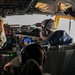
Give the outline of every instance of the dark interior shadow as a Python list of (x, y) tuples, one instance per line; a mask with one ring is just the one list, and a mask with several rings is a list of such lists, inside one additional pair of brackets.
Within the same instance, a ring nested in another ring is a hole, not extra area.
[(43, 74), (38, 64), (35, 60), (31, 59), (29, 59), (23, 67), (19, 75), (42, 75)]

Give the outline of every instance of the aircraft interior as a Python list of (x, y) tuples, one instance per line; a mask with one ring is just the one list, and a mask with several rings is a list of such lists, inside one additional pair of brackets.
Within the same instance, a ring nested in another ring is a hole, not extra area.
[[(36, 14), (51, 15), (51, 16), (55, 15), (58, 16), (63, 15), (61, 16), (66, 16), (70, 19), (71, 19), (75, 20), (75, 0), (0, 0), (0, 16), (4, 18), (6, 18), (6, 16), (21, 15), (25, 15), (32, 14), (30, 15)], [(5, 72), (3, 69), (3, 66), (14, 58), (20, 54), (20, 50), (23, 48), (25, 41), (34, 42), (40, 43), (41, 42), (42, 44), (42, 41), (39, 36), (40, 28), (41, 28), (40, 23), (36, 23), (36, 27), (34, 27), (30, 25), (24, 25), (20, 26), (15, 24), (14, 26), (12, 25), (5, 24), (4, 26), (5, 28), (5, 32), (7, 39), (6, 43), (3, 46), (0, 50), (0, 75), (13, 75), (13, 74), (10, 73), (12, 69), (9, 70), (9, 72)], [(57, 44), (57, 46), (54, 46), (54, 43), (53, 46), (51, 46), (48, 44), (43, 44), (42, 47), (45, 48), (46, 52), (47, 58), (43, 67), (43, 72), (51, 73), (51, 75), (75, 75), (75, 43), (71, 43), (73, 44), (66, 45), (66, 46), (62, 44), (61, 46), (61, 44)], [(18, 69), (14, 68), (15, 73), (14, 75), (16, 75), (18, 71)], [(58, 39), (58, 35), (56, 34), (55, 34), (53, 38), (55, 39), (54, 37), (57, 37)], [(60, 35), (62, 34), (61, 32)]]

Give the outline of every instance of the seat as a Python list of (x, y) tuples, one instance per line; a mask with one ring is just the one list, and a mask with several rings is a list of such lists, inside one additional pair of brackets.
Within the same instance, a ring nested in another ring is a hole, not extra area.
[(52, 35), (49, 40), (50, 44), (53, 46), (63, 46), (61, 48), (57, 47), (58, 48), (55, 47), (54, 49), (54, 47), (49, 49), (47, 53), (46, 52), (47, 58), (44, 64), (43, 71), (49, 73), (51, 73), (53, 75), (75, 75), (75, 49), (74, 49), (68, 45), (70, 45), (71, 42), (72, 44), (72, 39), (66, 32), (62, 30), (59, 30), (54, 33)]
[(43, 75), (43, 74), (38, 64), (35, 60), (31, 59), (29, 59), (23, 67), (19, 75)]
[[(51, 50), (46, 53), (47, 57), (44, 64), (43, 69), (43, 71), (49, 73), (53, 75), (57, 75), (57, 71), (61, 72), (61, 68), (64, 60), (65, 55), (65, 51), (62, 51), (64, 52), (57, 50), (59, 51), (56, 51), (52, 50), (54, 51)], [(60, 75), (60, 74), (59, 73), (59, 75)]]
[(49, 50), (51, 51), (47, 52), (47, 58), (44, 64), (43, 71), (49, 73), (51, 73), (53, 75), (75, 75), (75, 50), (73, 49), (69, 49), (71, 50), (65, 50), (55, 51)]
[(49, 43), (52, 45), (68, 45), (73, 42), (72, 41), (73, 39), (63, 30), (58, 30), (52, 34), (49, 39)]

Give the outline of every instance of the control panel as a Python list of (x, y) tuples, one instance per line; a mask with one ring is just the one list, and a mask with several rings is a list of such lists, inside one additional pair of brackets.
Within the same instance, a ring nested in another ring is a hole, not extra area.
[(2, 53), (1, 51), (0, 56), (0, 75), (4, 75), (3, 68), (4, 65), (10, 61), (17, 56), (16, 52), (4, 52)]

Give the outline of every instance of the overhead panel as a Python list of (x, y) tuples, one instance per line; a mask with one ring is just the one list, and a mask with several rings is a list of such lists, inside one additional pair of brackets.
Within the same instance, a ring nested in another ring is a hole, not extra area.
[(35, 6), (35, 8), (39, 9), (40, 11), (45, 12), (54, 13), (58, 11), (58, 6), (56, 5), (52, 5), (45, 3), (38, 2)]
[(9, 15), (23, 15), (29, 11), (33, 8), (34, 8), (34, 5), (39, 1), (37, 0), (0, 0), (0, 16), (4, 16), (2, 17)]
[(47, 15), (47, 14), (51, 15), (55, 15), (59, 14), (63, 15), (63, 14), (67, 15), (68, 14), (74, 17), (75, 17), (75, 0), (0, 0), (0, 16), (5, 17), (5, 16), (18, 15), (31, 14), (36, 13), (34, 14), (38, 13), (36, 14), (40, 13), (43, 14), (43, 13)]

